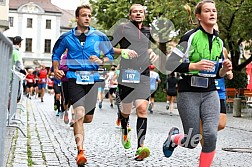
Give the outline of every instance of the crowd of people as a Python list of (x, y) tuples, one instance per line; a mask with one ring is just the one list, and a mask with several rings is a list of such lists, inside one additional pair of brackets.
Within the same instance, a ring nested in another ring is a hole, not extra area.
[[(152, 49), (150, 43), (152, 37), (150, 28), (143, 25), (146, 15), (145, 7), (140, 4), (133, 4), (129, 10), (129, 21), (119, 25), (114, 29), (112, 41), (103, 33), (90, 25), (92, 17), (92, 9), (88, 4), (77, 7), (75, 14), (77, 26), (68, 32), (61, 35), (54, 45), (52, 56), (52, 66), (47, 70), (44, 64), (39, 68), (27, 70), (26, 81), (26, 95), (30, 100), (34, 96), (39, 95), (41, 102), (44, 102), (44, 95), (47, 84), (48, 92), (54, 96), (54, 107), (57, 116), (64, 118), (64, 123), (69, 124), (68, 114), (73, 114), (69, 125), (73, 128), (78, 152), (76, 161), (79, 166), (87, 163), (87, 159), (84, 153), (84, 123), (92, 123), (96, 105), (102, 110), (104, 97), (108, 94), (111, 109), (116, 104), (118, 110), (116, 124), (121, 127), (121, 142), (124, 149), (131, 149), (129, 119), (133, 107), (135, 108), (137, 117), (136, 124), (137, 147), (135, 153), (135, 161), (141, 161), (150, 156), (150, 150), (145, 142), (147, 131), (148, 111), (152, 114), (154, 110), (155, 93), (158, 87), (163, 82), (164, 95), (167, 99), (167, 108), (171, 116), (176, 102), (185, 133), (181, 133), (177, 127), (171, 127), (166, 140), (163, 145), (163, 152), (166, 157), (171, 157), (174, 149), (178, 146), (194, 149), (201, 140), (202, 148), (199, 160), (199, 167), (211, 166), (215, 153), (218, 125), (225, 121), (221, 113), (225, 114), (225, 96), (221, 96), (221, 91), (225, 93), (225, 86), (222, 78), (226, 75), (232, 80), (232, 64), (223, 51), (223, 43), (218, 34), (218, 28), (214, 27), (217, 23), (217, 11), (213, 0), (202, 0), (195, 6), (195, 15), (199, 23), (198, 27), (188, 32), (183, 36), (166, 61), (166, 70), (171, 72), (162, 82), (154, 64), (159, 60), (159, 56)], [(121, 59), (118, 65), (113, 63), (115, 55), (119, 55)], [(219, 129), (224, 129), (223, 125)], [(106, 70), (107, 66), (111, 69)]]

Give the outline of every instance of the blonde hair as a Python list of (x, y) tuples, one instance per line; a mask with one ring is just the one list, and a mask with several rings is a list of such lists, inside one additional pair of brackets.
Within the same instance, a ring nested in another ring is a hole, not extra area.
[(129, 14), (131, 14), (134, 7), (137, 6), (143, 7), (144, 11), (144, 15), (145, 14), (145, 10), (143, 5), (139, 4), (133, 4), (130, 8)]
[(211, 3), (215, 4), (216, 3), (212, 0), (203, 0), (201, 1), (196, 5), (194, 13), (196, 14), (194, 15), (198, 14), (201, 14), (202, 6), (207, 3)]

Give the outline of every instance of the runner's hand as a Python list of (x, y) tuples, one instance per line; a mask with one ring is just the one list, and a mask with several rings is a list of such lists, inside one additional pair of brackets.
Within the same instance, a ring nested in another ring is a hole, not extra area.
[(203, 70), (207, 71), (213, 69), (215, 64), (213, 64), (215, 63), (209, 60), (203, 59), (202, 60), (196, 63), (190, 63), (189, 68), (191, 70), (199, 70), (199, 71)]
[(154, 63), (158, 60), (159, 56), (157, 55), (152, 51), (151, 51), (150, 55), (149, 55), (151, 63), (153, 64)]
[(56, 70), (54, 70), (54, 74), (56, 78), (57, 79), (61, 79), (65, 74), (63, 70), (54, 69)]
[(232, 63), (229, 59), (225, 59), (223, 62), (223, 67), (222, 67), (225, 73), (226, 71), (226, 73), (232, 70)]
[(122, 55), (124, 52), (124, 56), (122, 56), (126, 59), (130, 59), (138, 57), (138, 55), (136, 51), (129, 49), (122, 49), (122, 53), (123, 51)]
[(102, 64), (103, 63), (102, 60), (95, 55), (93, 55), (89, 57), (89, 61), (94, 62), (92, 63)]
[(227, 72), (227, 77), (229, 80), (233, 79), (233, 72), (231, 70)]

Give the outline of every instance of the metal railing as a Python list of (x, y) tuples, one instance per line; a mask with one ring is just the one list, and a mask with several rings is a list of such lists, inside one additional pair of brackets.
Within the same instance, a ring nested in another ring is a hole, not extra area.
[(11, 72), (12, 56), (12, 51), (13, 49), (11, 41), (7, 38), (0, 32), (0, 82), (1, 80), (0, 89), (0, 94), (1, 92), (0, 101), (0, 148), (0, 167), (2, 167), (4, 162), (3, 163), (4, 153), (4, 143), (6, 131), (6, 121), (8, 110), (9, 89), (10, 77)]
[[(25, 137), (26, 137), (25, 133), (22, 130), (16, 123), (16, 121), (18, 121), (24, 125), (22, 121), (16, 117), (17, 109), (23, 110), (24, 112), (22, 105), (22, 101), (20, 97), (20, 99), (21, 103), (17, 104), (18, 94), (21, 93), (22, 95), (22, 83), (25, 78), (26, 77), (22, 74), (14, 70), (12, 70), (12, 77), (10, 93), (10, 104), (7, 121), (7, 127), (11, 127), (18, 128)], [(20, 105), (19, 106), (19, 107), (16, 106)], [(16, 124), (13, 124), (14, 123)]]

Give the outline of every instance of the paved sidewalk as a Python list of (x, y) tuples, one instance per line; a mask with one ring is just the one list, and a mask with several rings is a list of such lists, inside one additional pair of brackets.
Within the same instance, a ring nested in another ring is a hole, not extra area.
[[(103, 109), (96, 108), (93, 122), (90, 124), (84, 124), (85, 132), (85, 151), (88, 161), (87, 167), (106, 166), (123, 166), (132, 167), (139, 166), (158, 167), (162, 166), (166, 167), (191, 166), (197, 166), (201, 148), (200, 145), (196, 148), (192, 150), (180, 147), (176, 148), (171, 158), (164, 158), (162, 151), (162, 145), (166, 138), (169, 130), (172, 126), (178, 126), (182, 132), (182, 125), (177, 110), (173, 111), (173, 116), (169, 116), (168, 112), (165, 108), (165, 103), (155, 103), (154, 114), (149, 114), (148, 123), (148, 128), (145, 145), (149, 147), (152, 155), (141, 162), (137, 162), (133, 160), (136, 147), (136, 134), (135, 130), (136, 116), (134, 111), (130, 117), (132, 148), (124, 150), (120, 142), (120, 129), (115, 126), (116, 114), (116, 107), (110, 108), (108, 100), (106, 98), (103, 104)], [(11, 132), (15, 135), (11, 141), (11, 150), (5, 150), (8, 157), (7, 167), (25, 167), (29, 166), (40, 167), (60, 166), (67, 167), (76, 167), (75, 157), (77, 152), (73, 134), (73, 129), (64, 123), (63, 120), (55, 116), (53, 109), (53, 97), (47, 94), (43, 103), (38, 99), (26, 100), (26, 111), (20, 114), (25, 126), (20, 125), (29, 138), (26, 138), (18, 131)], [(242, 148), (241, 152), (252, 152), (252, 118), (244, 115), (240, 118), (234, 118), (231, 114), (227, 114), (227, 128), (218, 133), (218, 140), (215, 158), (212, 166), (217, 167), (230, 167), (228, 166), (250, 167), (252, 163), (252, 153), (231, 152), (222, 150), (222, 148)], [(14, 131), (10, 129), (9, 132)]]

